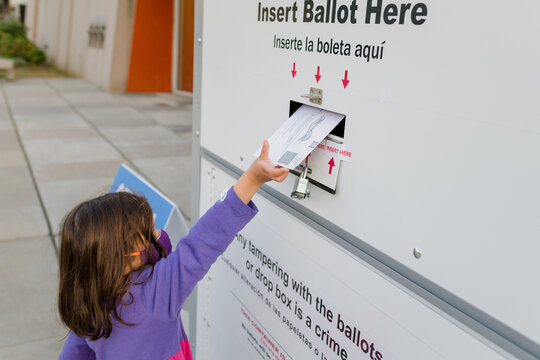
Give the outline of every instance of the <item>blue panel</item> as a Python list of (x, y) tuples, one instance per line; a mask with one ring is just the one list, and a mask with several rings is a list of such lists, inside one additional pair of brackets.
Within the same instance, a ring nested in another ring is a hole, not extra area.
[(176, 205), (163, 194), (140, 176), (126, 166), (122, 164), (119, 168), (110, 191), (111, 192), (125, 191), (145, 196), (148, 201), (154, 213), (155, 225), (159, 230), (164, 228), (171, 213), (174, 209)]

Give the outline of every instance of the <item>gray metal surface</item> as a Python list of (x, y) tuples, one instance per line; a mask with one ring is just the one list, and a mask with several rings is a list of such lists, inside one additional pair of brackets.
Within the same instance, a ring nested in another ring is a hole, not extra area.
[[(477, 308), (461, 299), (422, 276), (392, 259), (360, 239), (329, 222), (322, 217), (268, 186), (263, 186), (259, 194), (300, 220), (308, 227), (317, 231), (353, 254), (380, 273), (403, 287), (414, 296), (418, 297), (428, 306), (445, 314), (470, 332), (477, 334), (477, 338), (493, 348), (498, 348), (503, 355), (520, 359), (540, 359), (540, 345)], [(202, 31), (203, 15), (203, 1), (197, 0), (195, 4), (195, 29), (193, 115), (193, 185), (191, 217), (192, 223), (199, 218), (200, 166), (201, 156), (232, 176), (238, 177), (243, 173), (240, 169), (211, 152), (200, 146), (201, 81), (202, 69), (202, 44), (204, 40)], [(196, 292), (194, 291), (190, 307), (190, 339), (195, 359), (196, 341)]]
[[(193, 224), (199, 219), (200, 207), (200, 159), (200, 135), (201, 113), (201, 89), (202, 67), (203, 22), (203, 0), (196, 0), (195, 5), (194, 44), (193, 97), (192, 146), (192, 155), (193, 159), (192, 168), (192, 190), (191, 213), (191, 224)], [(194, 358), (196, 358), (196, 352), (197, 302), (197, 289), (196, 286), (187, 301), (187, 308), (189, 312), (189, 336), (191, 348)]]
[[(461, 299), (422, 276), (394, 260), (365, 242), (340, 228), (288, 197), (268, 186), (264, 185), (258, 193), (301, 221), (308, 227), (317, 231), (350, 252), (382, 274), (405, 288), (413, 295), (420, 298), (427, 305), (434, 309), (442, 312), (462, 325), (463, 329), (469, 329), (474, 333), (478, 334), (477, 338), (492, 348), (497, 349), (504, 355), (508, 357), (513, 356), (519, 359), (540, 359), (540, 345), (477, 308)], [(242, 174), (242, 170), (213, 153), (199, 146), (200, 155), (232, 176), (237, 178)]]

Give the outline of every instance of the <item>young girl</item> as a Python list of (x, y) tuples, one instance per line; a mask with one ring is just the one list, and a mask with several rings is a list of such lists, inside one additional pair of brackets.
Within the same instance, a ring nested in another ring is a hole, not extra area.
[(272, 180), (282, 182), (288, 174), (288, 169), (273, 166), (268, 158), (268, 144), (265, 140), (261, 154), (222, 199), (206, 212), (172, 252), (167, 234), (154, 228), (152, 211), (147, 201), (139, 196), (123, 192), (107, 194), (79, 204), (65, 217), (61, 232), (59, 302), (60, 318), (70, 330), (59, 359), (159, 359), (192, 360), (191, 351), (179, 316), (182, 305), (196, 284), (207, 272), (218, 256), (222, 254), (235, 236), (258, 212), (251, 199), (263, 183)]

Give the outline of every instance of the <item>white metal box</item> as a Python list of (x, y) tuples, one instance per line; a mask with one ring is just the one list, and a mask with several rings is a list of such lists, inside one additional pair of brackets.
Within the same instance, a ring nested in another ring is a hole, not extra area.
[[(295, 179), (292, 175), (284, 184), (272, 184), (263, 192), (282, 208), (294, 209), (294, 217), (301, 217), (305, 233), (311, 233), (316, 225), (326, 230), (334, 242), (344, 244), (350, 256), (366, 256), (377, 269), (418, 296), (428, 304), (484, 338), (486, 342), (521, 358), (540, 356), (540, 288), (538, 284), (540, 243), (540, 111), (537, 103), (540, 96), (540, 24), (537, 20), (540, 4), (532, 0), (515, 2), (491, 1), (416, 2), (412, 3), (377, 0), (356, 1), (356, 23), (351, 22), (351, 9), (345, 23), (303, 22), (307, 1), (206, 1), (197, 3), (196, 59), (200, 60), (195, 95), (195, 165), (197, 194), (205, 182), (198, 175), (200, 157), (212, 160), (215, 168), (237, 173), (250, 165), (253, 151), (287, 118), (292, 103), (310, 103), (301, 97), (313, 86), (325, 90), (320, 107), (346, 115), (344, 141), (356, 154), (351, 163), (342, 163), (335, 196), (312, 186), (312, 197), (299, 204), (288, 198)], [(296, 23), (290, 9), (288, 21), (262, 21), (260, 7), (285, 7), (298, 6)], [(314, 7), (343, 6), (353, 6), (353, 1), (313, 1)], [(302, 49), (282, 49), (283, 39), (302, 40)], [(277, 214), (259, 214), (269, 226), (280, 227)], [(379, 25), (373, 10), (368, 25), (365, 12), (380, 3), (382, 11)], [(354, 52), (358, 45), (371, 48), (369, 62), (364, 51), (358, 57)], [(323, 53), (329, 42), (337, 43), (338, 54)], [(400, 12), (407, 9), (402, 25), (391, 4)], [(343, 54), (341, 42), (351, 45), (351, 55)], [(310, 39), (314, 44), (313, 52), (305, 47)], [(413, 255), (414, 248), (422, 252), (420, 259)]]

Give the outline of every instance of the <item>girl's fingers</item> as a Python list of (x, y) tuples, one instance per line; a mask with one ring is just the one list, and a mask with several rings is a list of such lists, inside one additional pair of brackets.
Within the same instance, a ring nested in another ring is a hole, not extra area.
[(289, 172), (288, 169), (275, 169), (277, 170), (274, 175), (273, 178), (273, 180), (280, 182), (281, 182), (287, 177)]
[(286, 172), (286, 173), (274, 180), (280, 183), (284, 181), (287, 177), (288, 176), (288, 172)]
[(280, 168), (270, 165), (268, 169), (267, 170), (268, 175), (273, 178), (277, 178), (278, 177), (283, 176), (283, 174), (288, 173), (289, 170), (285, 168)]
[(267, 140), (264, 140), (260, 156), (259, 158), (264, 160), (267, 159), (268, 159), (269, 148), (269, 144)]

